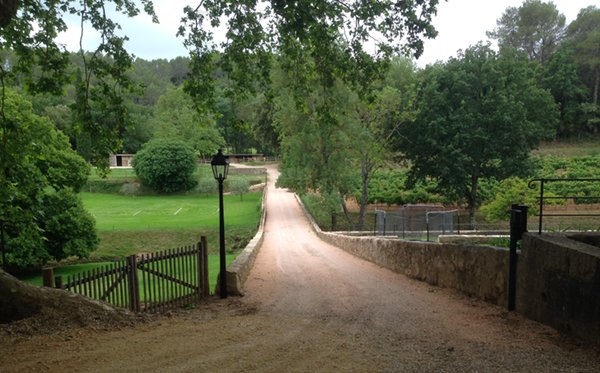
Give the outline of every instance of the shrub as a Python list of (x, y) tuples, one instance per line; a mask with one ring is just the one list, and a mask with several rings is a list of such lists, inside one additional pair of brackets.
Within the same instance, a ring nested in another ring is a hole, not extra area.
[(136, 155), (133, 161), (133, 167), (141, 182), (159, 193), (170, 193), (191, 190), (196, 184), (193, 174), (196, 168), (196, 157), (192, 148), (185, 143), (179, 140), (158, 139), (149, 141)]
[[(9, 257), (9, 262), (13, 268), (21, 270), (38, 268), (50, 259), (61, 260), (71, 256), (86, 257), (97, 248), (98, 240), (95, 229), (95, 220), (84, 208), (80, 199), (73, 191), (66, 189), (56, 191), (49, 189), (44, 192), (41, 201), (41, 209), (36, 211), (38, 226), (17, 223), (10, 227), (7, 245), (10, 249), (8, 253)], [(11, 234), (12, 229), (20, 231), (21, 235)]]
[(86, 211), (80, 198), (73, 192), (69, 190), (59, 190), (61, 191), (47, 193), (44, 199), (44, 218), (42, 228), (44, 229), (46, 237), (45, 246), (47, 251), (54, 259), (59, 260), (72, 256), (77, 256), (81, 258), (86, 258), (89, 254), (97, 248), (99, 241), (95, 229), (95, 220), (91, 214)]
[(536, 192), (527, 186), (527, 181), (516, 177), (511, 177), (500, 182), (497, 188), (495, 198), (488, 203), (482, 206), (481, 210), (485, 213), (487, 219), (491, 221), (506, 220), (510, 218), (511, 204), (523, 204), (529, 206), (529, 214), (533, 215), (537, 213), (536, 202)]

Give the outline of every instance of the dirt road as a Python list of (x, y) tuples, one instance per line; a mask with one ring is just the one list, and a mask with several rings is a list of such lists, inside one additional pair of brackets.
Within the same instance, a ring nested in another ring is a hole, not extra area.
[(134, 327), (115, 331), (80, 329), (48, 336), (41, 336), (19, 340), (12, 344), (0, 342), (0, 371), (12, 372), (34, 370), (65, 371), (234, 371), (267, 371), (271, 372), (306, 371), (330, 372), (339, 371), (371, 372), (383, 371), (420, 372), (445, 371), (600, 372), (600, 355), (597, 350), (580, 346), (576, 342), (563, 337), (551, 329), (494, 306), (472, 300), (454, 292), (414, 281), (354, 257), (319, 240), (312, 232), (292, 194), (273, 185), (278, 172), (271, 168), (267, 206), (268, 214), (265, 240), (246, 288), (246, 297), (220, 300)]

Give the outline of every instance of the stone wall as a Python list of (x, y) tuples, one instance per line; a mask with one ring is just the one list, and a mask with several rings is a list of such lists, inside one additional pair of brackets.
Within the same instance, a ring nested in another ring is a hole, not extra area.
[[(244, 249), (226, 269), (227, 283), (227, 289), (229, 294), (234, 295), (244, 295), (243, 288), (252, 268), (264, 239), (264, 229), (267, 217), (266, 202), (268, 188), (264, 188), (263, 190), (262, 207), (262, 216), (256, 233), (252, 240), (248, 243)], [(219, 284), (215, 285), (218, 289)]]
[(518, 282), (516, 310), (527, 317), (551, 326), (562, 332), (573, 334), (580, 338), (600, 345), (600, 248), (592, 245), (600, 239), (599, 234), (544, 234), (540, 236), (536, 234), (525, 234), (518, 267)]
[(508, 259), (507, 249), (473, 245), (466, 246), (428, 242), (416, 242), (393, 239), (366, 237), (353, 237), (332, 233), (320, 231), (316, 233), (325, 241), (359, 257), (391, 270), (428, 283), (437, 286), (452, 288), (494, 304), (505, 306), (507, 302), (506, 294)]
[[(507, 298), (508, 249), (486, 246), (446, 244), (427, 242), (408, 241), (390, 238), (359, 237), (321, 231), (311, 215), (305, 210), (305, 214), (311, 222), (314, 231), (321, 239), (346, 251), (356, 256), (374, 263), (388, 269), (437, 286), (452, 288), (467, 294), (497, 305), (506, 306)], [(298, 197), (299, 204), (305, 209), (302, 203)]]
[[(518, 259), (516, 299), (516, 311), (527, 317), (594, 344), (600, 345), (600, 233), (544, 234), (525, 233)], [(305, 211), (315, 231), (321, 239), (354, 255), (391, 270), (434, 285), (456, 289), (464, 293), (503, 307), (507, 306), (508, 249), (468, 244), (413, 242), (390, 238), (362, 237), (321, 231), (310, 215)]]

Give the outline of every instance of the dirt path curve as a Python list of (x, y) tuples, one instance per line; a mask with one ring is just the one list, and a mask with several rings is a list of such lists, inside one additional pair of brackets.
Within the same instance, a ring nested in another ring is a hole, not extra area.
[(497, 307), (469, 299), (452, 291), (432, 287), (358, 259), (337, 248), (324, 243), (313, 234), (292, 193), (274, 187), (277, 171), (269, 167), (270, 180), (267, 202), (268, 215), (265, 240), (246, 286), (246, 297), (212, 302), (190, 311), (182, 311), (150, 323), (117, 331), (97, 331), (85, 329), (49, 336), (25, 339), (8, 346), (0, 343), (0, 371), (50, 370), (105, 371), (267, 371), (271, 372), (306, 371), (330, 372), (343, 371), (368, 372), (388, 371), (413, 372), (449, 371), (600, 372), (600, 356), (597, 350), (580, 346), (548, 328)]

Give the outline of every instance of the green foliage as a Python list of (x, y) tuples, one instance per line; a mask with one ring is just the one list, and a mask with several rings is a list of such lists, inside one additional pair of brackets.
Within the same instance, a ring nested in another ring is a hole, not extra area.
[(537, 214), (537, 203), (536, 198), (538, 192), (528, 187), (528, 181), (515, 177), (511, 177), (501, 181), (496, 189), (495, 198), (488, 203), (483, 205), (481, 209), (485, 214), (487, 219), (491, 221), (506, 220), (510, 219), (510, 212), (512, 204), (520, 204), (529, 206), (529, 215), (533, 215)]
[(411, 164), (411, 180), (422, 180), (430, 177), (437, 181), (440, 191), (450, 199), (466, 201), (472, 218), (479, 199), (479, 179), (484, 178), (501, 179), (526, 173), (530, 151), (544, 138), (551, 136), (557, 117), (556, 107), (550, 94), (537, 85), (538, 76), (535, 64), (506, 51), (498, 54), (486, 46), (478, 45), (468, 49), (457, 58), (451, 58), (447, 63), (430, 66), (422, 72), (417, 104), (418, 112), (413, 125), (401, 128), (402, 135), (399, 140), (400, 149)]
[(45, 195), (43, 199), (43, 209), (42, 214), (43, 218), (41, 228), (44, 232), (46, 240), (45, 244), (46, 250), (53, 259), (60, 260), (72, 256), (76, 256), (80, 258), (85, 258), (89, 256), (89, 253), (96, 249), (98, 242), (95, 229), (95, 221), (91, 214), (85, 210), (79, 197), (67, 188), (56, 192), (50, 192)]
[[(368, 87), (382, 71), (390, 57), (398, 52), (412, 50), (418, 57), (423, 51), (422, 37), (434, 37), (436, 33), (431, 24), (431, 18), (436, 9), (437, 1), (406, 2), (354, 1), (341, 2), (328, 0), (289, 2), (270, 1), (265, 7), (263, 3), (227, 0), (202, 2), (197, 8), (189, 6), (185, 8), (179, 34), (186, 37), (185, 44), (190, 51), (192, 58), (190, 79), (186, 83), (186, 88), (200, 103), (203, 108), (214, 106), (213, 88), (215, 67), (220, 66), (222, 70), (233, 82), (232, 92), (253, 91), (256, 86), (268, 84), (272, 53), (281, 56), (283, 69), (292, 75), (293, 95), (301, 103), (309, 89), (310, 80), (316, 76), (323, 87), (331, 87), (337, 79), (355, 83), (360, 87)], [(212, 29), (223, 22), (227, 23), (228, 40), (220, 45), (214, 42)], [(372, 38), (378, 38), (376, 54), (366, 53), (363, 45)], [(214, 57), (217, 49), (223, 50), (218, 59)], [(396, 40), (404, 40), (402, 45)]]
[(218, 186), (216, 182), (213, 178), (201, 178), (196, 186), (195, 191), (199, 192), (200, 194), (204, 194), (206, 195), (216, 193), (218, 190)]
[[(75, 83), (75, 101), (72, 107), (75, 133), (86, 133), (88, 141), (86, 152), (104, 171), (108, 168), (108, 155), (119, 147), (120, 143), (118, 136), (125, 128), (129, 120), (124, 103), (124, 92), (132, 90), (132, 84), (127, 74), (133, 58), (123, 47), (127, 37), (117, 34), (121, 26), (110, 18), (105, 6), (112, 4), (117, 12), (132, 17), (139, 14), (138, 4), (130, 0), (109, 0), (94, 4), (69, 0), (59, 0), (48, 2), (25, 1), (17, 3), (17, 12), (8, 14), (0, 29), (0, 51), (11, 51), (15, 58), (0, 68), (1, 100), (0, 113), (5, 120), (4, 102), (6, 85), (20, 83), (26, 91), (34, 94), (41, 93), (62, 94), (64, 85), (70, 82)], [(81, 28), (92, 28), (100, 33), (99, 44), (93, 52), (79, 52), (83, 63), (75, 72), (69, 70), (69, 55), (56, 40), (59, 34), (67, 29), (63, 18), (70, 16), (81, 18)], [(150, 0), (140, 0), (144, 11), (157, 22)]]
[(180, 88), (172, 88), (167, 88), (165, 93), (159, 97), (154, 112), (154, 116), (152, 120), (152, 126), (154, 129), (154, 138), (169, 139), (177, 139), (186, 143), (192, 147), (200, 156), (206, 158), (215, 153), (218, 149), (223, 147), (225, 143), (215, 126), (214, 121), (208, 115), (201, 115), (194, 109), (192, 99)]
[(5, 116), (0, 119), (0, 219), (5, 225), (9, 266), (19, 268), (36, 267), (53, 258), (57, 259), (72, 255), (84, 256), (95, 247), (94, 223), (82, 208), (74, 193), (82, 188), (89, 172), (89, 165), (71, 149), (67, 138), (61, 132), (57, 131), (48, 119), (33, 114), (31, 104), (11, 90), (6, 90), (3, 106)]
[(436, 183), (430, 180), (420, 181), (416, 183), (411, 187), (407, 186), (408, 170), (381, 170), (374, 175), (371, 180), (369, 186), (369, 203), (376, 203), (395, 204), (399, 205), (424, 203), (445, 202), (445, 198), (435, 193)]
[[(600, 173), (600, 154), (594, 156), (576, 157), (570, 157), (548, 156), (537, 158), (537, 162), (539, 165), (535, 178), (597, 178)], [(593, 197), (600, 196), (600, 182), (551, 182), (544, 185), (545, 195), (568, 196), (584, 196)], [(575, 204), (582, 204), (594, 202), (589, 199), (575, 199)]]
[(556, 131), (558, 138), (563, 138), (584, 132), (588, 132), (593, 129), (588, 127), (587, 119), (582, 104), (586, 99), (587, 91), (580, 78), (578, 71), (578, 66), (575, 62), (572, 49), (563, 47), (558, 50), (549, 60), (544, 69), (544, 78), (543, 85), (550, 90), (557, 104), (559, 105), (560, 115)]
[(185, 143), (179, 140), (164, 140), (159, 139), (148, 142), (136, 156), (133, 161), (133, 167), (137, 175), (143, 183), (160, 193), (170, 193), (190, 190), (196, 185), (196, 181), (193, 175), (196, 168), (196, 157), (192, 148)]
[[(576, 19), (568, 26), (567, 33), (567, 44), (574, 49), (574, 56), (580, 67), (580, 73), (582, 77), (582, 81), (589, 87), (591, 101), (589, 102), (595, 106), (600, 106), (600, 55), (599, 51), (600, 39), (600, 8), (594, 6), (590, 6), (581, 10)], [(596, 109), (596, 114), (600, 113), (600, 109)]]
[(548, 61), (564, 35), (565, 29), (565, 16), (561, 14), (552, 2), (545, 3), (540, 0), (525, 0), (520, 7), (508, 7), (501, 18), (497, 20), (498, 27), (492, 32), (487, 33), (488, 37), (498, 40), (499, 47), (510, 47), (525, 52), (531, 60), (535, 60), (543, 64)]

